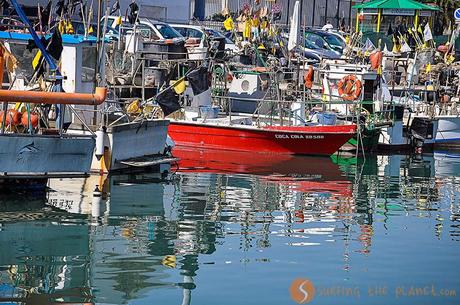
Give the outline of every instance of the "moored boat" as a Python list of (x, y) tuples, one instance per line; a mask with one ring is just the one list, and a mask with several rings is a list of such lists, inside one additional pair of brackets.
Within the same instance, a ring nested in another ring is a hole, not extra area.
[(215, 149), (256, 152), (263, 153), (273, 153), (307, 155), (330, 155), (334, 153), (356, 133), (356, 125), (318, 126), (272, 126), (260, 127), (241, 125), (220, 125), (209, 123), (200, 123), (180, 121), (171, 121), (169, 128), (169, 134), (178, 146), (183, 146), (202, 147)]

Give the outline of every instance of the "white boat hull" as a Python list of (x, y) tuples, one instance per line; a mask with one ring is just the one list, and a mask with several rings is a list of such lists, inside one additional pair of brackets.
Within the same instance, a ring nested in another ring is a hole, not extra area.
[(164, 154), (166, 146), (167, 135), (169, 120), (145, 120), (142, 122), (134, 122), (121, 124), (108, 128), (104, 140), (105, 152), (103, 158), (98, 158), (94, 155), (91, 169), (92, 171), (101, 172), (106, 172), (126, 169), (131, 166), (121, 163), (138, 158), (159, 156)]

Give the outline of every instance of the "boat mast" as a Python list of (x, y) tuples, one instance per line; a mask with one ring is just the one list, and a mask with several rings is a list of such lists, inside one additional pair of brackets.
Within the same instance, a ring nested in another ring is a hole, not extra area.
[[(104, 0), (98, 0), (97, 3), (98, 6), (97, 11), (97, 23), (96, 44), (96, 57), (95, 66), (94, 81), (94, 85), (96, 88), (99, 84), (101, 78), (99, 69), (100, 63), (99, 54), (101, 50), (101, 28), (100, 23), (102, 11), (102, 1)], [(93, 125), (96, 126), (97, 122), (97, 106), (94, 106), (93, 119)]]

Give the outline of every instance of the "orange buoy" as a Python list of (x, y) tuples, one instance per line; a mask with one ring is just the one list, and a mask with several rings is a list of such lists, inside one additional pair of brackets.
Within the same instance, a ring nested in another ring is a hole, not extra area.
[(344, 100), (349, 101), (354, 101), (358, 99), (359, 99), (361, 93), (362, 85), (360, 80), (354, 75), (348, 75), (344, 77), (338, 82), (338, 92), (339, 94)]
[(378, 51), (371, 54), (370, 53), (369, 60), (370, 58), (371, 68), (374, 70), (378, 70), (382, 63), (383, 53), (384, 52)]
[(312, 87), (314, 73), (313, 66), (309, 65), (309, 67), (307, 71), (304, 75), (304, 84), (306, 88), (311, 89)]
[(19, 125), (21, 121), (21, 118), (22, 114), (16, 110), (14, 109), (10, 109), (7, 111), (6, 120), (6, 125), (10, 125), (15, 126)]
[(441, 45), (436, 49), (440, 52), (443, 53), (447, 53), (449, 49), (450, 48), (446, 45)]
[[(31, 113), (30, 116), (30, 121), (33, 128), (36, 128), (38, 125), (39, 121), (39, 117), (37, 113)], [(29, 125), (28, 113), (26, 112), (22, 115), (21, 122), (21, 123), (24, 127), (28, 127)]]

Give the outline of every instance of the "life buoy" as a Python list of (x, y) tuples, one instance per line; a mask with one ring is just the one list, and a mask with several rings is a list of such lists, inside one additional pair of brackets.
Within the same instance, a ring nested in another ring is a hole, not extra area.
[(313, 66), (309, 65), (309, 67), (307, 71), (304, 75), (304, 84), (306, 88), (310, 89), (312, 88), (313, 80), (314, 73)]
[(354, 101), (358, 99), (359, 99), (361, 93), (362, 85), (360, 80), (354, 75), (347, 75), (340, 80), (338, 84), (338, 92), (339, 94), (344, 100), (349, 101)]

